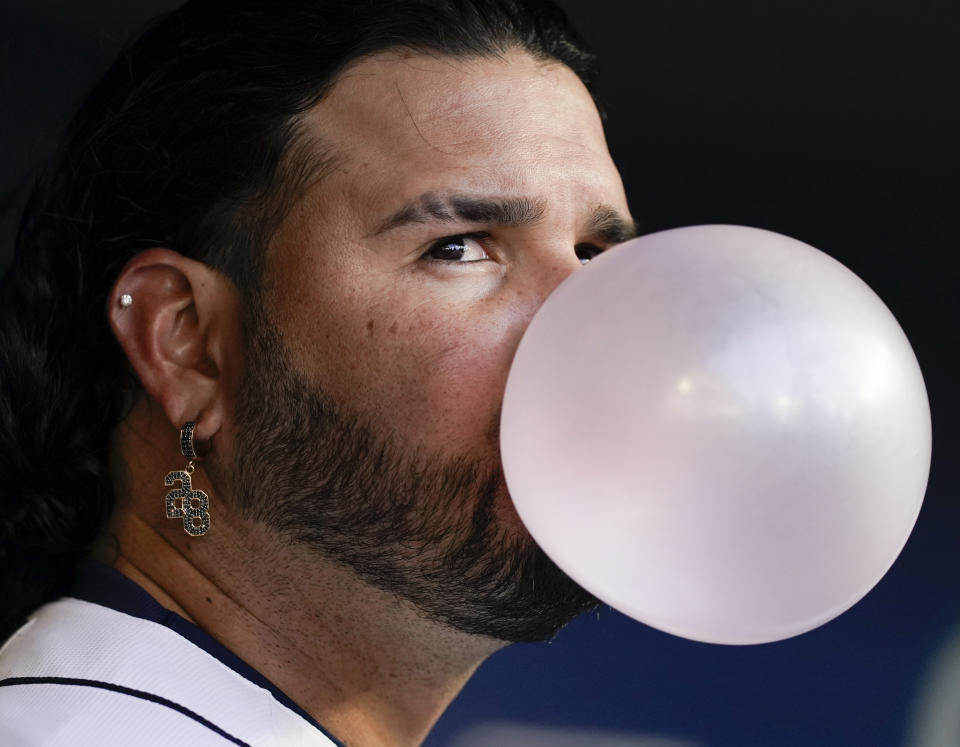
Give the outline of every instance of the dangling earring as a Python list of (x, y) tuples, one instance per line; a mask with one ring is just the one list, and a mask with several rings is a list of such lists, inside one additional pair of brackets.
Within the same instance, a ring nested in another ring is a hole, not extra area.
[(202, 536), (210, 529), (209, 498), (203, 490), (193, 490), (191, 477), (196, 467), (195, 462), (199, 459), (194, 444), (193, 434), (196, 422), (186, 422), (180, 432), (180, 446), (182, 454), (188, 461), (184, 470), (168, 472), (163, 483), (168, 487), (179, 481), (182, 487), (167, 492), (165, 501), (167, 518), (182, 518), (184, 530), (191, 536)]

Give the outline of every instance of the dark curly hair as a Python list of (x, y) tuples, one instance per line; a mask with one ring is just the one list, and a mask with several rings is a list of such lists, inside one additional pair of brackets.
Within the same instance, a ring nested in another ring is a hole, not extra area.
[(491, 56), (519, 46), (540, 59), (555, 59), (567, 65), (590, 87), (593, 59), (558, 7), (545, 0), (198, 0), (162, 17), (115, 62), (72, 120), (50, 171), (37, 182), (22, 220), (12, 263), (0, 286), (0, 638), (6, 638), (36, 606), (64, 592), (76, 560), (104, 529), (116, 500), (109, 465), (111, 433), (126, 413), (136, 381), (106, 321), (106, 297), (121, 268), (136, 252), (161, 245), (208, 264), (232, 280), (248, 300), (258, 295), (261, 252), (299, 190), (322, 174), (330, 154), (299, 131), (300, 115), (320, 100), (347, 64), (394, 46), (458, 57)]

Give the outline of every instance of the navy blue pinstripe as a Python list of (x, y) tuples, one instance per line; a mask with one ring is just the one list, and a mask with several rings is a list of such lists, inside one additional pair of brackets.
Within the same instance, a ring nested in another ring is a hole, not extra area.
[(111, 683), (95, 680), (59, 677), (12, 677), (0, 681), (0, 687), (54, 684), (55, 685), (90, 687), (114, 692), (152, 702), (176, 711), (209, 729), (234, 744), (243, 747), (252, 747), (249, 744), (232, 735), (203, 717), (180, 704), (155, 694)]

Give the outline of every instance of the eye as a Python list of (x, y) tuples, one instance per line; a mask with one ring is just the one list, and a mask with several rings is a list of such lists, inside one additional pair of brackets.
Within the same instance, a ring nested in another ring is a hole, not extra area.
[(586, 264), (604, 251), (604, 249), (595, 245), (586, 243), (575, 245), (575, 251), (576, 255), (580, 260), (581, 264)]
[(436, 242), (424, 253), (423, 257), (429, 260), (465, 264), (482, 261), (489, 258), (479, 240), (486, 236), (482, 234), (474, 234), (472, 235), (461, 235), (442, 239)]

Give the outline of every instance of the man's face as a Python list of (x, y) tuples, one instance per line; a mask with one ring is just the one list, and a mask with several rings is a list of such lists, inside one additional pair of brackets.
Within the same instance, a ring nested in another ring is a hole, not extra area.
[(235, 491), (242, 502), (257, 506), (258, 475), (268, 468), (279, 503), (258, 514), (379, 585), (399, 592), (430, 615), (468, 630), (511, 640), (547, 636), (592, 601), (541, 555), (518, 520), (502, 480), (498, 443), (499, 412), (509, 366), (522, 332), (545, 297), (586, 258), (629, 236), (631, 225), (621, 181), (607, 150), (598, 113), (586, 89), (570, 69), (516, 51), (503, 57), (466, 60), (399, 52), (382, 53), (352, 66), (305, 120), (302, 136), (317, 138), (338, 156), (337, 165), (296, 203), (270, 245), (264, 274), (262, 319), (254, 327), (240, 406)]

